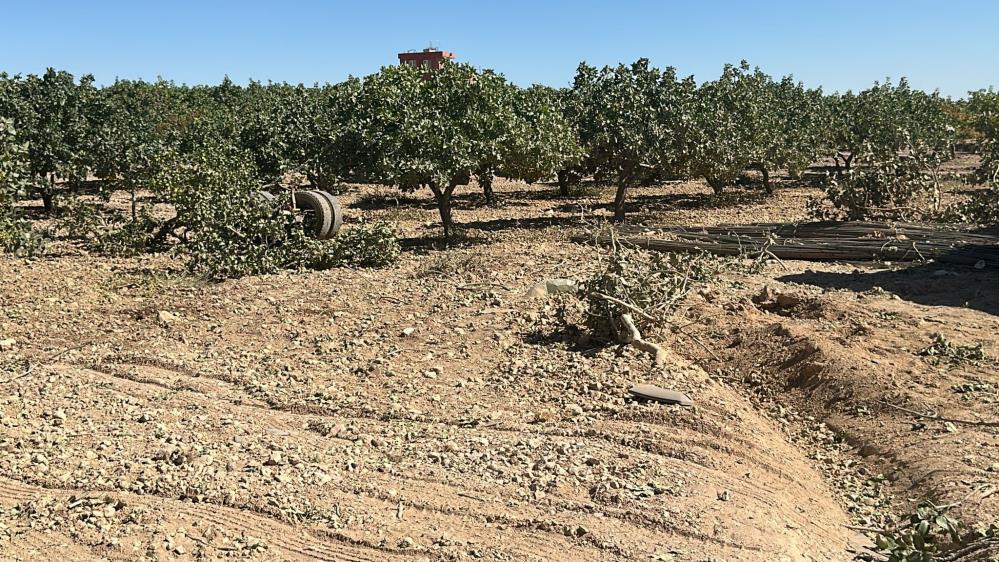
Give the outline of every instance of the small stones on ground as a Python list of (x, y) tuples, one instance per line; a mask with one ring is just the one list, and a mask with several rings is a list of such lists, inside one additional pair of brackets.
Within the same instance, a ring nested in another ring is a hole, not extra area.
[(758, 294), (752, 297), (754, 303), (761, 304), (774, 301), (774, 291), (769, 285), (765, 285)]
[(788, 293), (782, 292), (777, 294), (776, 299), (777, 305), (782, 308), (792, 308), (796, 307), (802, 303), (801, 297)]
[(527, 294), (528, 297), (540, 297), (562, 293), (576, 293), (579, 289), (579, 284), (573, 279), (556, 278), (543, 281), (531, 287)]
[(167, 326), (176, 322), (181, 318), (179, 316), (169, 311), (164, 310), (160, 310), (157, 315), (158, 322), (162, 325)]
[(760, 292), (752, 297), (753, 302), (765, 308), (789, 309), (794, 308), (802, 304), (805, 300), (802, 296), (788, 292), (778, 291), (774, 289), (769, 285), (765, 285)]

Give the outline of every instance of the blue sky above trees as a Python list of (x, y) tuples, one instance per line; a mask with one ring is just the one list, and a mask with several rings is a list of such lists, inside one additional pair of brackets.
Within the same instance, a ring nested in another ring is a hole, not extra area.
[(701, 80), (717, 77), (724, 63), (746, 59), (773, 76), (792, 74), (809, 85), (822, 85), (828, 91), (862, 88), (887, 77), (907, 76), (914, 86), (961, 98), (968, 90), (999, 85), (999, 2), (989, 0), (909, 1), (845, 0), (836, 3), (774, 0), (753, 2), (710, 0), (692, 2), (639, 0), (505, 1), (446, 1), (431, 2), (366, 0), (362, 2), (181, 0), (168, 2), (50, 1), (6, 3), (4, 31), (0, 36), (0, 70), (12, 73), (41, 73), (47, 66), (95, 75), (99, 83), (111, 83), (116, 77), (154, 79), (159, 76), (183, 83), (216, 83), (227, 75), (239, 83), (251, 79), (310, 83), (339, 81), (351, 74), (365, 75), (394, 62), (399, 51), (435, 45), (458, 53), (459, 60), (499, 71), (518, 84), (569, 85), (580, 60), (599, 66), (649, 57), (655, 66), (675, 66), (682, 75), (693, 74)]

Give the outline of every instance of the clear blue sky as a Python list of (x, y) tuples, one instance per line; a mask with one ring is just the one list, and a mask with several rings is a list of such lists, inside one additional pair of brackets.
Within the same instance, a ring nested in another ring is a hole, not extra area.
[(79, 1), (5, 0), (0, 47), (0, 70), (12, 73), (38, 73), (50, 66), (76, 73), (93, 73), (101, 84), (119, 77), (153, 79), (159, 76), (182, 83), (216, 83), (226, 75), (241, 83), (249, 79), (313, 83), (338, 81), (351, 74), (364, 75), (396, 60), (396, 52), (424, 47), (430, 42), (457, 53), (459, 60), (499, 71), (518, 84), (568, 85), (580, 60), (599, 66), (648, 57), (658, 66), (672, 66), (701, 80), (716, 77), (724, 63), (746, 59), (773, 75), (792, 74), (809, 85), (822, 85), (828, 91), (862, 88), (886, 77), (907, 76), (914, 86), (962, 97), (966, 91), (999, 84), (999, 0), (776, 1), (524, 0), (407, 1), (357, 0), (348, 2), (287, 0), (283, 2), (188, 0)]

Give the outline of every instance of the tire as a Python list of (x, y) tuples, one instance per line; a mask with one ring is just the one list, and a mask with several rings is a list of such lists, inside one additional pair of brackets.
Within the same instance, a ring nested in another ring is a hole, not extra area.
[(343, 214), (342, 209), (337, 200), (332, 194), (326, 191), (318, 191), (330, 204), (332, 211), (332, 223), (327, 236), (325, 239), (333, 238), (341, 228), (343, 221)]
[(333, 207), (326, 197), (317, 191), (296, 191), (294, 195), (295, 206), (302, 211), (305, 216), (303, 223), (304, 228), (309, 235), (320, 240), (328, 239), (333, 223)]

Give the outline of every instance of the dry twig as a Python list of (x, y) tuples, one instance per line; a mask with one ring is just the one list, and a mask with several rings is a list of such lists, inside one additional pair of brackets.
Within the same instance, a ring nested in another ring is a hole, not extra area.
[(938, 414), (926, 414), (884, 401), (880, 402), (890, 407), (921, 418), (944, 422), (974, 426), (987, 427), (999, 427), (999, 421), (993, 421), (979, 420), (979, 421), (956, 418), (945, 417)]

